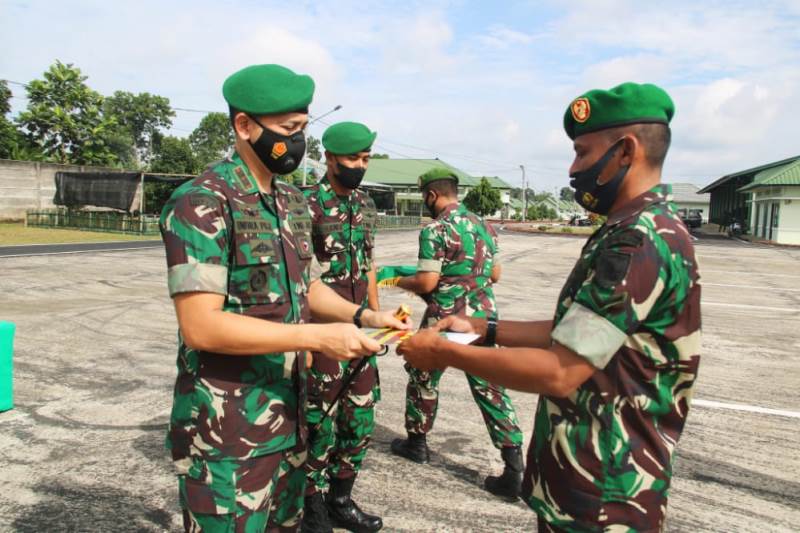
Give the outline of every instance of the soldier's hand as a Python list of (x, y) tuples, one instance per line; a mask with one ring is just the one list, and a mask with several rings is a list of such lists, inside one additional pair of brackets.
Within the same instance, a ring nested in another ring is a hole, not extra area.
[(353, 324), (339, 323), (333, 323), (318, 326), (318, 351), (336, 360), (346, 360), (364, 356), (379, 352), (381, 348), (380, 343), (367, 336)]
[(423, 371), (443, 369), (447, 367), (437, 348), (441, 342), (440, 331), (438, 327), (424, 328), (409, 338), (401, 342), (397, 347), (397, 353), (403, 356), (408, 363), (413, 367)]
[(402, 320), (401, 320), (394, 316), (394, 312), (386, 311), (374, 311), (367, 309), (362, 314), (362, 323), (366, 326), (376, 328), (383, 328), (387, 327), (399, 330), (408, 330), (412, 328), (413, 324), (409, 316)]
[(478, 334), (484, 337), (486, 333), (487, 325), (487, 320), (480, 318), (475, 318), (453, 315), (451, 315), (439, 321), (435, 326), (442, 331), (451, 331), (461, 333), (469, 333)]

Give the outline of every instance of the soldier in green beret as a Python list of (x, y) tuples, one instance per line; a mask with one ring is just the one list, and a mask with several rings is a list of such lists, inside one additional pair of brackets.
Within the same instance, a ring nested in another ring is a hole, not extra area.
[[(590, 211), (607, 216), (606, 222), (589, 238), (561, 292), (552, 320), (522, 322), (448, 317), (426, 333), (419, 333), (403, 343), (399, 350), (414, 367), (431, 370), (453, 366), (512, 388), (540, 394), (523, 487), (523, 497), (538, 515), (540, 531), (663, 531), (675, 448), (686, 421), (700, 359), (701, 322), (699, 274), (691, 237), (679, 217), (668, 185), (661, 184), (662, 165), (670, 143), (670, 123), (675, 107), (667, 93), (655, 85), (626, 83), (608, 90), (592, 90), (571, 101), (564, 116), (564, 129), (573, 142), (575, 157), (569, 172), (577, 201)], [(456, 345), (436, 335), (440, 329), (479, 333), (487, 344), (500, 344), (498, 349)]]
[[(409, 327), (389, 314), (366, 310), (342, 298), (324, 284), (308, 277), (313, 255), (310, 212), (302, 193), (279, 177), (296, 169), (304, 152), (304, 132), (315, 83), (309, 78), (277, 65), (253, 65), (233, 74), (222, 86), (236, 138), (233, 156), (209, 166), (199, 177), (180, 186), (165, 205), (160, 222), (167, 257), (169, 293), (173, 299), (179, 326), (178, 370), (167, 442), (178, 472), (179, 495), (185, 530), (209, 532), (295, 530), (300, 526), (306, 477), (303, 467), (306, 455), (305, 393), (307, 352), (316, 351), (341, 361), (372, 354), (381, 347), (360, 331), (354, 321), (377, 327), (389, 325), (403, 329)], [(335, 324), (307, 324), (313, 316), (316, 321), (347, 322)]]
[[(329, 532), (335, 527), (364, 532), (378, 531), (382, 526), (381, 518), (362, 511), (351, 498), (352, 488), (366, 453), (374, 426), (375, 404), (380, 398), (377, 362), (373, 354), (365, 364), (359, 359), (343, 361), (330, 358), (321, 353), (315, 353), (308, 378), (308, 394), (309, 454), (305, 469), (308, 474), (303, 532)], [(371, 147), (377, 134), (363, 124), (352, 122), (341, 122), (328, 127), (322, 137), (327, 169), (326, 175), (316, 184), (304, 190), (312, 215), (312, 237), (315, 254), (321, 268), (320, 279), (343, 298), (365, 309), (379, 310), (373, 253), (377, 212), (373, 200), (359, 188), (368, 166)], [(347, 389), (328, 417), (322, 418), (347, 380)]]
[[(497, 235), (492, 226), (458, 202), (458, 178), (450, 169), (434, 168), (419, 177), (419, 185), (425, 204), (434, 220), (421, 231), (419, 238), (419, 258), (416, 275), (399, 278), (397, 286), (423, 296), (428, 304), (422, 322), (423, 327), (452, 315), (498, 318), (492, 284), (499, 280), (501, 269), (498, 259)], [(493, 494), (512, 500), (518, 499), (523, 472), (522, 435), (513, 405), (504, 388), (467, 372), (466, 377), (474, 399), (482, 415), (492, 443), (501, 453), (506, 468), (501, 476), (487, 476), (484, 487)], [(406, 391), (405, 427), (408, 439), (395, 439), (391, 446), (392, 453), (419, 463), (428, 463), (429, 455), (426, 436), (433, 428), (438, 406), (438, 385), (444, 370), (421, 368), (405, 364), (409, 379)]]

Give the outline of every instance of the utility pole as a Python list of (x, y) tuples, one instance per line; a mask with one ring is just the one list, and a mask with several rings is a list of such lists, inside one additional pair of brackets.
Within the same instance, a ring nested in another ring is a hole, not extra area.
[(522, 172), (522, 195), (523, 209), (521, 218), (522, 222), (526, 222), (527, 208), (527, 187), (525, 175), (525, 170), (524, 165), (519, 165)]
[[(307, 172), (307, 143), (304, 150), (303, 159), (303, 186), (306, 186)], [(314, 117), (308, 124), (309, 126), (317, 121), (334, 112), (342, 108), (342, 105), (336, 105), (334, 108), (323, 114), (317, 117)]]

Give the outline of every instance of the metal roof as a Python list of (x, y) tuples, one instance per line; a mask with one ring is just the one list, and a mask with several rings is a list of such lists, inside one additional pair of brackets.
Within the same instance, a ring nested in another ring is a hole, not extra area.
[[(480, 182), (480, 177), (474, 177), (459, 169), (439, 159), (371, 159), (365, 176), (367, 180), (377, 183), (399, 186), (416, 186), (420, 175), (434, 168), (444, 168), (453, 172), (459, 179), (459, 184), (469, 187), (477, 186)], [(509, 189), (512, 187), (498, 177), (487, 177), (487, 179), (494, 188)]]
[(699, 194), (698, 192), (700, 188), (696, 185), (689, 183), (672, 183), (673, 201), (677, 203), (710, 203), (710, 193)]
[(724, 184), (731, 179), (751, 174), (756, 174), (766, 170), (785, 165), (800, 160), (800, 155), (793, 157), (744, 170), (723, 176), (700, 190), (699, 193), (705, 193), (710, 192), (714, 189)]
[(800, 157), (793, 162), (777, 167), (764, 170), (756, 174), (755, 178), (753, 182), (739, 189), (739, 193), (762, 187), (788, 185), (800, 185)]

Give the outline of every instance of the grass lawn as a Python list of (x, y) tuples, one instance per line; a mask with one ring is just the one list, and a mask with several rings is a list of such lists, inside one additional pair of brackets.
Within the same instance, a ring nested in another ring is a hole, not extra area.
[(128, 241), (141, 240), (160, 240), (160, 236), (145, 236), (98, 232), (82, 231), (69, 229), (30, 227), (25, 227), (22, 222), (0, 222), (0, 246), (32, 244), (56, 244), (65, 243), (88, 242)]

